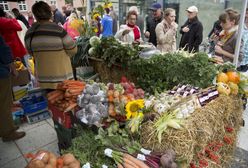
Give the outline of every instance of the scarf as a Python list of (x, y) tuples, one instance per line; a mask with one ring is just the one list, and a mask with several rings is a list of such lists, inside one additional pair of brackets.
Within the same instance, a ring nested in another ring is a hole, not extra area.
[(133, 29), (134, 37), (135, 42), (136, 40), (140, 39), (140, 32), (137, 26), (135, 25), (130, 25), (128, 22), (127, 26)]
[(219, 37), (220, 37), (220, 41), (224, 44), (227, 42), (238, 29), (238, 26), (236, 26), (231, 29), (227, 31), (223, 30), (221, 31)]

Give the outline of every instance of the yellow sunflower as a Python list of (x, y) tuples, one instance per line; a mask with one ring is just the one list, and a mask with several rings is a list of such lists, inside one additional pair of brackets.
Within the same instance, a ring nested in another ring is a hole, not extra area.
[(111, 8), (113, 6), (111, 2), (107, 3), (106, 2), (103, 6), (103, 8)]
[(98, 32), (98, 28), (94, 28), (93, 30), (96, 34)]
[(126, 108), (126, 115), (127, 119), (130, 119), (132, 116), (132, 118), (136, 117), (139, 113), (138, 114), (139, 110), (142, 110), (140, 109), (144, 108), (144, 101), (143, 99), (139, 99), (137, 100), (131, 101), (127, 103)]
[(96, 20), (97, 22), (97, 18), (100, 18), (100, 14), (99, 13), (95, 13), (93, 16), (93, 20)]

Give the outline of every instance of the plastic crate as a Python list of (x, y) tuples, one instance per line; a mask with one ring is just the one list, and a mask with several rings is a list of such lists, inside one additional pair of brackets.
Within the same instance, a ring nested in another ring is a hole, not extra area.
[(51, 111), (53, 120), (58, 122), (58, 123), (62, 125), (66, 128), (71, 128), (72, 126), (72, 120), (73, 116), (72, 112), (63, 112), (61, 111), (56, 107), (50, 104), (49, 105), (49, 110)]
[(29, 124), (32, 124), (46, 119), (50, 118), (50, 111), (49, 113), (48, 109), (46, 109), (35, 113), (29, 114), (31, 115), (26, 115), (27, 120)]
[(49, 106), (48, 105), (46, 98), (43, 96), (35, 97), (37, 96), (31, 96), (33, 97), (29, 97), (23, 98), (20, 102), (23, 108), (25, 114), (29, 114), (34, 113), (45, 109)]

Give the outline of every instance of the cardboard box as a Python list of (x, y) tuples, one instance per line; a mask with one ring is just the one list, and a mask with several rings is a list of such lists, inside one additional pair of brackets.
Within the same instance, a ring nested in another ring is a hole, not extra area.
[(17, 77), (13, 76), (12, 77), (12, 86), (18, 86), (25, 85), (29, 83), (31, 81), (30, 76), (28, 69), (26, 69), (24, 70), (18, 71), (19, 73)]

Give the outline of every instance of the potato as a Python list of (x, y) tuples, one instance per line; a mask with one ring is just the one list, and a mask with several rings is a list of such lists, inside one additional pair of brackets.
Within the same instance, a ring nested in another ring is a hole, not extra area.
[(44, 165), (43, 161), (39, 160), (34, 160), (30, 161), (30, 162), (27, 166), (26, 168), (45, 168), (45, 163)]
[(37, 157), (36, 158), (42, 155), (43, 155), (44, 152), (45, 154), (42, 158), (41, 160), (46, 164), (48, 163), (49, 157), (49, 152), (47, 151), (41, 150), (36, 153)]
[(52, 154), (54, 153), (49, 153), (49, 159), (48, 164), (52, 166), (54, 168), (56, 168), (57, 163), (57, 159), (56, 155)]
[(71, 154), (69, 153), (62, 156), (62, 157), (64, 165), (68, 165), (67, 166), (76, 160), (74, 156)]
[(80, 168), (80, 162), (76, 160), (75, 161), (71, 163), (68, 167), (69, 168)]
[(55, 167), (54, 167), (48, 164), (48, 165), (45, 166), (45, 168), (57, 168)]

